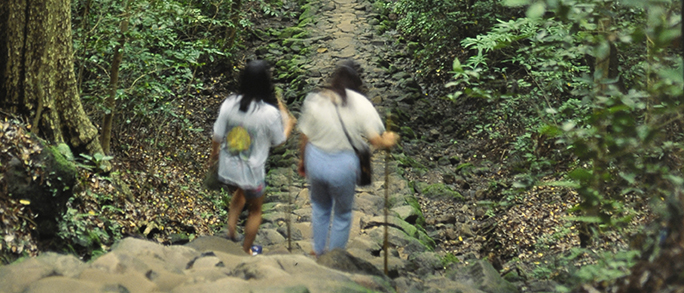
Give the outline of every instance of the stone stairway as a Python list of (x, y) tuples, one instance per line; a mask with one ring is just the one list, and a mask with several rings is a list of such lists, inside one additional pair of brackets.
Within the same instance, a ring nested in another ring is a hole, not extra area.
[[(71, 255), (48, 253), (0, 268), (0, 292), (380, 292), (517, 292), (516, 288), (502, 279), (489, 263), (480, 260), (444, 267), (440, 256), (432, 250), (434, 244), (418, 224), (422, 216), (419, 207), (411, 199), (414, 193), (408, 182), (397, 173), (396, 163), (390, 162), (388, 191), (385, 185), (385, 151), (376, 151), (373, 158), (374, 180), (372, 186), (356, 189), (352, 228), (346, 251), (334, 251), (317, 259), (311, 256), (311, 208), (305, 183), (291, 168), (270, 170), (268, 180), (272, 190), (267, 195), (262, 224), (254, 244), (263, 245), (263, 254), (255, 256), (244, 255), (240, 244), (215, 236), (201, 236), (184, 245), (165, 246), (151, 241), (132, 238), (122, 239), (111, 251), (86, 263)], [(354, 58), (363, 68), (362, 77), (368, 86), (368, 95), (382, 115), (393, 108), (394, 101), (406, 98), (405, 85), (411, 83), (407, 74), (381, 68), (377, 60), (388, 54), (386, 45), (389, 41), (377, 34), (372, 24), (377, 20), (372, 16), (371, 3), (363, 0), (328, 0), (311, 3), (311, 12), (317, 16), (316, 21), (307, 27), (312, 35), (304, 42), (314, 50), (302, 67), (306, 72), (308, 84), (322, 85), (341, 58)], [(388, 275), (384, 274), (385, 261), (383, 247), (384, 242), (386, 190), (388, 194)], [(288, 242), (288, 222), (291, 238)]]

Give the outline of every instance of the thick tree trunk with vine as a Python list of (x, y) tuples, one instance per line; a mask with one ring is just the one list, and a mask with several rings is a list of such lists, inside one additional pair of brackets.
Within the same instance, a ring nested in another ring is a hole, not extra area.
[[(113, 59), (111, 66), (110, 74), (109, 95), (105, 101), (105, 108), (107, 112), (105, 113), (102, 128), (102, 133), (100, 141), (101, 141), (103, 150), (106, 154), (110, 154), (110, 147), (113, 118), (116, 108), (116, 92), (118, 88), (119, 72), (120, 65), (123, 57), (123, 51), (126, 41), (125, 34), (128, 28), (129, 23), (127, 15), (121, 22), (120, 27), (120, 35), (117, 46), (115, 47)], [(128, 0), (124, 4), (125, 10), (127, 10)]]
[(97, 129), (91, 122), (83, 109), (77, 88), (73, 65), (73, 56), (70, 0), (6, 0), (0, 7), (0, 106), (3, 110), (24, 118), (31, 123), (31, 131), (54, 143), (66, 142), (77, 153), (93, 154), (102, 152)]

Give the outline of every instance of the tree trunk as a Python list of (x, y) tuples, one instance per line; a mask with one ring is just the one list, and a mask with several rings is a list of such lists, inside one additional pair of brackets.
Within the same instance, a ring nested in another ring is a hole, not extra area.
[(600, 90), (606, 90), (607, 86), (605, 82), (606, 82), (609, 77), (610, 69), (611, 52), (610, 47), (611, 45), (608, 36), (610, 28), (611, 20), (609, 17), (604, 17), (599, 20), (598, 27), (599, 33), (604, 34), (605, 40), (608, 44), (608, 48), (599, 52), (599, 55), (596, 56), (594, 70), (595, 70), (594, 77), (597, 83)]
[[(123, 52), (126, 41), (125, 33), (126, 33), (129, 24), (128, 15), (124, 15), (124, 19), (120, 22), (120, 34), (117, 45), (114, 50), (114, 54), (110, 72), (109, 94), (105, 101), (105, 110), (106, 110), (102, 127), (101, 142), (103, 150), (106, 154), (110, 154), (110, 146), (113, 118), (116, 108), (116, 93), (118, 89), (119, 71), (123, 56)], [(124, 13), (128, 14), (128, 1), (125, 1), (124, 7)]]
[(227, 35), (228, 35), (227, 41), (224, 45), (224, 49), (229, 50), (231, 49), (235, 41), (237, 34), (238, 29), (237, 26), (239, 21), (240, 11), (242, 7), (242, 0), (234, 0), (231, 6), (231, 10), (230, 15), (231, 21), (235, 26), (231, 28)]
[(31, 131), (54, 143), (66, 142), (77, 153), (93, 154), (102, 152), (97, 129), (84, 112), (77, 88), (73, 65), (73, 55), (70, 0), (6, 0), (0, 7), (0, 105), (3, 110), (24, 118), (31, 123)]

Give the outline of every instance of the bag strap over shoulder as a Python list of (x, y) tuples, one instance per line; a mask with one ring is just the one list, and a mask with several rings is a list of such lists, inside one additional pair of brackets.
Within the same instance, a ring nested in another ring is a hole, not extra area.
[(337, 103), (333, 102), (334, 105), (340, 122), (343, 130), (350, 144), (354, 150), (358, 155), (359, 151), (353, 142), (350, 135), (349, 134), (341, 117)]

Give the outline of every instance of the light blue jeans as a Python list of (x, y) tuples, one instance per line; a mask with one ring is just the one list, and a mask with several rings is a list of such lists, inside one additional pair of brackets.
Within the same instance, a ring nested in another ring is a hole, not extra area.
[[(310, 199), (312, 206), (313, 245), (315, 254), (319, 256), (325, 252), (337, 248), (344, 249), (348, 240), (351, 226), (353, 204), (356, 181), (360, 168), (358, 159), (353, 150), (336, 153), (326, 153), (309, 143), (306, 147), (305, 154), (305, 166), (309, 187)], [(330, 232), (327, 250), (326, 243)], [(331, 213), (333, 217), (331, 226)]]

